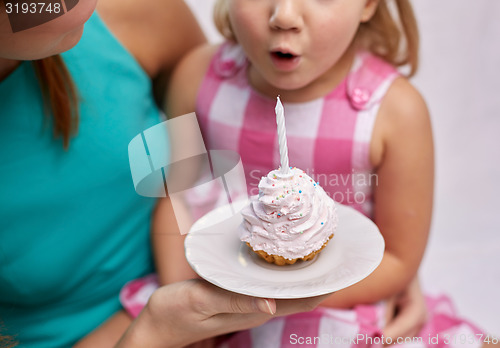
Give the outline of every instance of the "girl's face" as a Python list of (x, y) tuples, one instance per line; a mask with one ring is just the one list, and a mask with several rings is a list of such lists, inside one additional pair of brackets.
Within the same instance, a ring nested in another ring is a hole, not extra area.
[[(242, 46), (251, 62), (250, 77), (252, 83), (257, 80), (281, 90), (297, 90), (309, 85), (332, 70), (348, 50), (361, 22), (370, 19), (377, 7), (377, 0), (229, 0), (229, 15), (231, 26), (238, 41)], [(256, 79), (252, 78), (253, 74), (257, 75)]]
[[(39, 59), (63, 52), (73, 47), (79, 40), (82, 34), (84, 23), (89, 19), (96, 7), (97, 0), (79, 0), (77, 4), (66, 13), (56, 18), (39, 25), (24, 30), (13, 32), (10, 21), (11, 20), (7, 15), (7, 10), (2, 1), (0, 1), (0, 58), (19, 60), (32, 60)], [(18, 16), (24, 16), (20, 7)]]

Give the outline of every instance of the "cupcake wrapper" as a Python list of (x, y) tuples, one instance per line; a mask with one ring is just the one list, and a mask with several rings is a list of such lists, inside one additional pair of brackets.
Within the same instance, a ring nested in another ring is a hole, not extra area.
[(279, 266), (289, 265), (294, 264), (299, 260), (305, 261), (309, 261), (313, 259), (318, 254), (319, 254), (328, 243), (330, 239), (335, 235), (333, 233), (329, 238), (323, 245), (321, 248), (301, 258), (289, 259), (283, 257), (278, 255), (271, 255), (262, 250), (254, 250), (248, 242), (246, 244), (258, 255), (267, 262), (273, 264), (273, 263)]

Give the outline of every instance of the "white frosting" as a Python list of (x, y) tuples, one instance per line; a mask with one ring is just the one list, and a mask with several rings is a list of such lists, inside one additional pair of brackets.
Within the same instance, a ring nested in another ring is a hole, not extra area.
[(279, 175), (279, 171), (271, 171), (267, 176), (262, 178), (259, 184), (259, 195), (251, 197), (249, 206), (243, 209), (242, 213), (244, 220), (239, 229), (241, 240), (250, 244), (254, 250), (262, 250), (271, 255), (278, 255), (288, 259), (301, 258), (321, 248), (335, 231), (338, 223), (338, 219), (334, 202), (316, 182), (300, 169), (292, 168), (293, 176), (287, 178)]

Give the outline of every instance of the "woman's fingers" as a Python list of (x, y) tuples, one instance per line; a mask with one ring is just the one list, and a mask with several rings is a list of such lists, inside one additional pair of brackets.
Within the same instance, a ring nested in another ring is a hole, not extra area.
[[(237, 331), (260, 325), (272, 318), (271, 312), (275, 312), (275, 304), (274, 300), (259, 299), (226, 291), (199, 279), (194, 279), (161, 287), (151, 296), (147, 305), (138, 318), (136, 332), (148, 332), (149, 342), (160, 341), (162, 336), (166, 338), (173, 347), (182, 346), (221, 334)], [(146, 341), (143, 346), (150, 346)]]
[(222, 313), (211, 317), (205, 321), (205, 325), (212, 331), (214, 335), (218, 335), (226, 333), (244, 330), (259, 326), (263, 324), (272, 318), (272, 316), (263, 313), (237, 314)]
[(265, 313), (271, 315), (276, 314), (276, 302), (272, 299), (256, 298), (227, 291), (219, 288), (211, 284), (201, 280), (191, 280), (196, 283), (190, 291), (190, 301), (194, 309), (208, 317), (222, 313), (233, 314)]
[(234, 314), (257, 313), (262, 313), (281, 316), (300, 312), (304, 312), (312, 310), (318, 306), (329, 294), (308, 298), (279, 300), (253, 297), (234, 293), (219, 288), (202, 280), (190, 280), (196, 283), (196, 288), (192, 290), (191, 302), (196, 306), (198, 310), (208, 316), (223, 313)]
[(302, 312), (306, 312), (310, 311), (314, 309), (325, 299), (331, 294), (324, 295), (313, 297), (298, 299), (276, 300), (277, 306), (277, 310), (276, 315), (279, 316), (287, 315)]
[[(225, 327), (225, 332), (247, 329), (260, 325), (272, 318), (269, 313), (261, 312), (246, 314), (241, 314), (235, 313), (239, 310), (234, 310), (230, 313), (225, 313), (212, 316), (206, 323), (215, 328)], [(309, 298), (288, 300), (275, 300), (275, 305), (273, 309), (276, 313), (275, 316), (287, 315), (311, 310), (317, 307), (317, 305), (321, 303), (327, 295), (321, 296)], [(270, 300), (272, 304), (274, 300)]]

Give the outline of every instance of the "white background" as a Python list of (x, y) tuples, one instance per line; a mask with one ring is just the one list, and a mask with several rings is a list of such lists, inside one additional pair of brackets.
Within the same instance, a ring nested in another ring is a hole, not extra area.
[[(430, 241), (420, 272), (424, 289), (431, 293), (445, 293), (453, 299), (460, 315), (472, 321), (485, 330), (500, 337), (500, 205), (497, 201), (500, 197), (500, 111), (500, 0), (419, 0), (413, 2), (420, 28), (422, 42), (420, 71), (413, 81), (424, 96), (430, 108), (434, 130), (436, 153), (436, 187), (434, 217)], [(221, 40), (212, 23), (212, 7), (214, 0), (186, 0), (198, 18), (209, 39), (214, 43)]]

